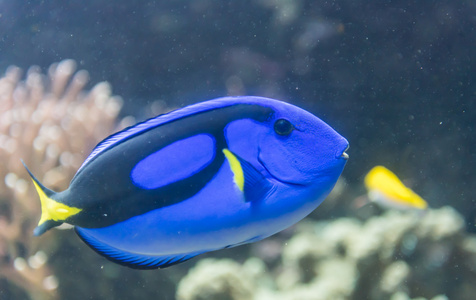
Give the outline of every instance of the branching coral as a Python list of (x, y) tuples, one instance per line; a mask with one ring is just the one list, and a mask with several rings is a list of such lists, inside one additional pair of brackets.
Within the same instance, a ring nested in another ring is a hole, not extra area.
[(21, 80), (21, 70), (11, 66), (0, 80), (0, 178), (5, 179), (0, 182), (0, 266), (1, 290), (7, 291), (9, 284), (13, 284), (25, 291), (31, 299), (53, 299), (57, 297), (56, 292), (58, 281), (47, 264), (48, 249), (52, 249), (52, 235), (40, 239), (32, 237), (32, 231), (40, 216), (40, 208), (36, 193), (21, 163), (21, 158), (46, 186), (56, 189), (65, 189), (73, 175), (93, 146), (113, 130), (122, 102), (120, 98), (111, 96), (111, 90), (108, 84), (104, 82), (96, 85), (89, 91), (83, 90), (88, 81), (88, 74), (85, 70), (76, 72), (76, 63), (71, 60), (65, 60), (50, 67), (47, 75), (42, 74), (38, 67), (32, 67), (27, 73), (25, 80)]

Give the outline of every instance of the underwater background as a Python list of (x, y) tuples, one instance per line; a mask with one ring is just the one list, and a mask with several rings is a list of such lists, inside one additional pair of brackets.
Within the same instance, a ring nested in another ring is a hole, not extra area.
[[(382, 299), (473, 299), (476, 292), (476, 196), (475, 111), (476, 89), (476, 1), (318, 1), (314, 0), (194, 1), (59, 1), (0, 1), (0, 155), (1, 159), (0, 220), (0, 299)], [(165, 270), (149, 271), (130, 270), (107, 261), (82, 244), (71, 230), (54, 230), (37, 239), (31, 233), (40, 216), (38, 199), (19, 159), (23, 158), (35, 174), (43, 174), (42, 183), (58, 190), (65, 189), (76, 170), (97, 142), (116, 130), (175, 108), (225, 95), (256, 95), (285, 100), (314, 113), (346, 137), (350, 144), (350, 158), (335, 191), (315, 212), (297, 225), (262, 242), (208, 254)], [(413, 211), (384, 210), (372, 204), (359, 207), (354, 200), (366, 193), (363, 182), (364, 175), (375, 165), (386, 165), (431, 205), (423, 216)]]

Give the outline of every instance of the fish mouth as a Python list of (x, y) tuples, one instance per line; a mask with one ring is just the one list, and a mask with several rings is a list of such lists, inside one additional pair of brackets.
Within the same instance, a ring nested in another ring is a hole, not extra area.
[(341, 154), (342, 155), (336, 155), (337, 158), (341, 158), (345, 160), (348, 160), (349, 159), (349, 155), (345, 152), (349, 149), (349, 145), (346, 146), (346, 147)]

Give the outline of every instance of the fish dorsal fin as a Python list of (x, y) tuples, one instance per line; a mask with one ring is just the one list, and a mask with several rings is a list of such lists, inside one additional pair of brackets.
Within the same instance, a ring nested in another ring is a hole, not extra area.
[[(192, 105), (157, 116), (131, 126), (111, 135), (96, 145), (96, 146), (85, 160), (77, 172), (78, 173), (84, 166), (98, 155), (113, 146), (156, 127), (191, 115), (229, 106), (246, 103), (239, 97), (224, 97)], [(265, 98), (255, 97), (250, 97), (249, 104), (264, 102), (268, 99)]]
[(254, 167), (248, 162), (232, 152), (226, 148), (222, 150), (227, 159), (231, 169), (234, 175), (234, 181), (240, 191), (243, 192), (245, 201), (247, 202), (260, 200), (266, 197), (271, 190), (273, 189), (273, 185)]
[(89, 234), (87, 230), (80, 227), (75, 227), (75, 230), (79, 237), (90, 247), (99, 254), (116, 263), (135, 269), (154, 269), (165, 268), (180, 263), (184, 262), (198, 255), (204, 252), (197, 252), (178, 254), (167, 256), (161, 256), (147, 255), (128, 252), (108, 245), (98, 240), (90, 234)]

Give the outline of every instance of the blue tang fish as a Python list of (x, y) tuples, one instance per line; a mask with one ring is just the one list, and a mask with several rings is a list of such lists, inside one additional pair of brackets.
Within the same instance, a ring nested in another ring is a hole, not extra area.
[(65, 222), (75, 226), (75, 230), (82, 240), (98, 253), (117, 263), (139, 269), (162, 268), (182, 262), (202, 253), (258, 241), (289, 227), (313, 211), (330, 192), (341, 173), (347, 160), (348, 142), (329, 126), (311, 113), (285, 102), (261, 97), (226, 97), (192, 105), (148, 120), (112, 135), (97, 145), (79, 169), (66, 190), (58, 193), (46, 188), (30, 173), (41, 200), (42, 215), (34, 234), (38, 236), (48, 230)]

